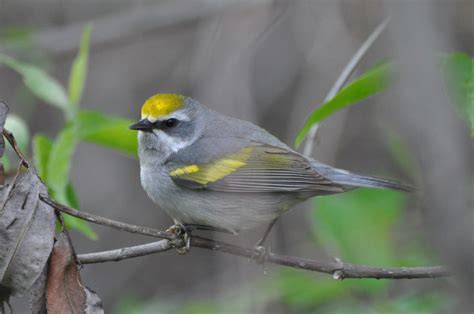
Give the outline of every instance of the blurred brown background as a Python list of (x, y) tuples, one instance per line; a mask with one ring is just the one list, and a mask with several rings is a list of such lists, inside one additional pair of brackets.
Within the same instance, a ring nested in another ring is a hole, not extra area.
[[(189, 95), (225, 114), (251, 121), (265, 128), (290, 144), (309, 113), (320, 104), (345, 65), (363, 41), (387, 15), (393, 16), (388, 30), (364, 59), (360, 69), (365, 69), (385, 58), (400, 57), (405, 67), (423, 67), (423, 61), (403, 59), (411, 52), (458, 51), (474, 54), (473, 1), (347, 1), (193, 0), (188, 1), (60, 0), (0, 0), (0, 34), (5, 38), (14, 30), (28, 32), (27, 46), (1, 45), (0, 50), (22, 60), (30, 60), (40, 64), (63, 83), (67, 81), (70, 65), (77, 49), (84, 23), (93, 21), (89, 67), (82, 107), (134, 119), (139, 117), (140, 106), (147, 97), (160, 91)], [(258, 289), (254, 284), (264, 275), (262, 267), (242, 259), (195, 249), (185, 258), (172, 252), (113, 263), (90, 265), (82, 271), (84, 281), (101, 296), (106, 310), (112, 312), (123, 298), (136, 297), (141, 300), (157, 299), (161, 305), (202, 298), (216, 299), (219, 295), (233, 293), (235, 288)], [(411, 181), (392, 160), (385, 145), (382, 129), (388, 127), (406, 136), (415, 149), (423, 141), (409, 136), (417, 132), (416, 123), (438, 123), (423, 115), (422, 106), (417, 122), (406, 122), (412, 105), (404, 95), (423, 103), (426, 99), (395, 90), (390, 93), (374, 97), (360, 105), (338, 113), (323, 123), (313, 155), (321, 161), (357, 172)], [(151, 202), (140, 187), (138, 161), (91, 144), (80, 144), (74, 158), (71, 178), (77, 190), (82, 209), (103, 216), (135, 224), (164, 228), (173, 222)], [(35, 100), (26, 92), (18, 75), (9, 69), (0, 68), (0, 98), (8, 101), (12, 111), (26, 119), (33, 133), (40, 131), (53, 137), (62, 123), (61, 112)], [(271, 238), (271, 249), (277, 252), (312, 257), (329, 258), (309, 244), (308, 209), (303, 205), (293, 210), (278, 223)], [(77, 233), (73, 233), (77, 252), (92, 252), (142, 243), (150, 239), (95, 226), (100, 239), (94, 242)], [(454, 134), (453, 161), (465, 178), (456, 178), (456, 182), (468, 181), (467, 174), (472, 173), (473, 157), (472, 141), (457, 129), (464, 130), (462, 124), (450, 124), (444, 121), (438, 127)], [(258, 231), (224, 239), (251, 246), (258, 237)], [(406, 233), (410, 234), (415, 227), (408, 220)], [(450, 253), (441, 247), (438, 251), (441, 255)], [(450, 120), (458, 119), (448, 110)], [(268, 266), (268, 276), (272, 276), (272, 267)], [(433, 235), (428, 227), (428, 240)], [(420, 210), (414, 203), (412, 211)], [(254, 312), (265, 311), (257, 307)], [(414, 84), (421, 83), (412, 77)]]

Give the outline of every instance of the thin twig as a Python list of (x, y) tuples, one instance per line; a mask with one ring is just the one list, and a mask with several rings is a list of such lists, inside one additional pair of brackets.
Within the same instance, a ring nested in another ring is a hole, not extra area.
[(20, 160), (23, 165), (27, 168), (30, 166), (23, 154), (22, 154), (14, 137), (11, 132), (4, 128), (3, 127), (3, 132), (2, 130), (3, 135), (7, 140), (8, 141)]
[[(409, 279), (434, 278), (446, 276), (450, 274), (448, 270), (441, 266), (427, 267), (416, 267), (384, 268), (350, 264), (337, 260), (333, 262), (321, 261), (290, 256), (279, 255), (274, 253), (269, 253), (264, 256), (264, 262), (317, 272), (331, 274), (335, 279), (358, 278), (391, 279)], [(135, 246), (101, 252), (78, 255), (78, 261), (82, 264), (87, 264), (108, 262), (115, 261), (158, 253), (170, 250), (174, 247), (170, 240), (161, 240), (161, 241)], [(254, 250), (237, 246), (219, 241), (193, 236), (191, 239), (191, 247), (200, 248), (248, 258), (254, 258), (255, 254)]]
[(85, 254), (81, 254), (77, 256), (79, 264), (83, 264), (98, 263), (114, 261), (119, 261), (125, 259), (147, 255), (167, 251), (173, 248), (170, 240), (165, 239), (159, 241), (141, 245), (123, 248), (102, 252)]
[(46, 195), (42, 194), (39, 196), (41, 200), (54, 208), (59, 211), (84, 220), (97, 224), (111, 227), (119, 230), (137, 234), (145, 235), (159, 238), (173, 240), (168, 233), (156, 229), (140, 226), (125, 223), (98, 216), (74, 209), (61, 204), (54, 201)]
[[(301, 269), (323, 273), (332, 274), (335, 279), (356, 278), (395, 279), (433, 278), (446, 276), (450, 275), (449, 271), (445, 268), (441, 266), (423, 267), (410, 267), (390, 268), (374, 267), (345, 263), (339, 260), (333, 262), (316, 260), (297, 257), (280, 255), (269, 252), (264, 258), (265, 262)], [(253, 249), (244, 248), (218, 241), (197, 237), (191, 237), (191, 246), (222, 252), (243, 257), (251, 258), (255, 257), (255, 253)]]
[[(328, 262), (308, 259), (290, 256), (279, 255), (274, 253), (268, 253), (263, 258), (265, 262), (318, 272), (332, 274), (335, 279), (356, 278), (397, 279), (422, 278), (432, 278), (450, 275), (448, 271), (442, 266), (424, 267), (380, 268), (344, 263), (339, 260), (332, 262)], [(165, 232), (154, 229), (127, 224), (76, 210), (57, 203), (53, 201), (46, 196), (40, 194), (40, 199), (48, 204), (57, 210), (91, 222), (112, 227), (116, 229), (134, 233), (157, 237), (167, 239), (147, 244), (101, 252), (78, 255), (78, 261), (82, 264), (108, 262), (152, 254), (169, 250), (177, 245), (173, 239), (169, 239), (170, 235)], [(248, 258), (254, 258), (256, 254), (255, 249), (245, 248), (224, 242), (193, 236), (191, 238), (191, 246)]]
[[(352, 57), (341, 73), (324, 99), (324, 103), (330, 101), (343, 87), (352, 74), (363, 57), (385, 29), (388, 23), (390, 18), (386, 18), (373, 32), (361, 46), (358, 50)], [(303, 152), (305, 156), (310, 156), (314, 145), (314, 141), (316, 140), (319, 127), (319, 124), (314, 124), (308, 133), (308, 138), (307, 136), (305, 147)]]

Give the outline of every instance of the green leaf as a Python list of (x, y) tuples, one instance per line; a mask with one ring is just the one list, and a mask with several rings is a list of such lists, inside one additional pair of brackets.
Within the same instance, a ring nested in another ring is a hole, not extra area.
[(68, 205), (68, 206), (72, 207), (76, 209), (79, 209), (79, 203), (78, 198), (76, 194), (75, 190), (71, 182), (70, 181), (66, 187), (66, 197)]
[(78, 115), (78, 137), (83, 140), (105, 146), (121, 152), (133, 157), (137, 157), (137, 134), (128, 128), (133, 122), (132, 120), (116, 117), (112, 117), (93, 111), (81, 111)]
[[(399, 217), (405, 198), (403, 194), (388, 190), (366, 189), (360, 189), (336, 196), (324, 196), (316, 198), (314, 202), (315, 206), (313, 213), (313, 222), (315, 237), (326, 246), (331, 255), (339, 257), (343, 260), (352, 263), (379, 266), (397, 266), (398, 262), (395, 252), (394, 244), (391, 237), (392, 228)], [(377, 293), (387, 286), (388, 281), (358, 280), (359, 286), (365, 288), (368, 292)]]
[(474, 137), (474, 59), (462, 53), (452, 53), (442, 59), (442, 68), (446, 85), (449, 94), (457, 106), (459, 115), (469, 123), (471, 130), (471, 136)]
[(35, 167), (37, 170), (38, 174), (43, 181), (47, 183), (48, 182), (47, 173), (47, 167), (51, 149), (53, 145), (52, 141), (46, 136), (42, 134), (38, 134), (33, 137), (33, 156)]
[(96, 240), (97, 239), (97, 235), (93, 229), (91, 227), (88, 222), (78, 218), (71, 216), (67, 214), (64, 214), (63, 217), (66, 228), (71, 228), (69, 229), (77, 230), (92, 240)]
[[(82, 233), (89, 238), (93, 240), (97, 240), (97, 235), (88, 222), (78, 218), (65, 214), (65, 224), (67, 228), (75, 229)], [(78, 199), (73, 186), (72, 183), (69, 182), (66, 187), (66, 200), (67, 200), (66, 204), (72, 208), (79, 209), (79, 204)]]
[(69, 80), (69, 102), (71, 107), (74, 112), (76, 112), (79, 105), (82, 96), (86, 78), (87, 74), (87, 70), (89, 53), (89, 41), (92, 28), (92, 24), (87, 24), (84, 28), (80, 46), (78, 53), (73, 62), (70, 73)]
[(313, 125), (325, 119), (335, 112), (340, 110), (346, 107), (361, 101), (386, 89), (389, 85), (389, 74), (392, 68), (391, 63), (384, 63), (373, 68), (343, 88), (336, 96), (313, 111), (306, 121), (303, 127), (296, 136), (295, 145), (297, 148), (302, 142)]
[(0, 64), (4, 64), (22, 75), (24, 83), (33, 94), (40, 99), (63, 110), (68, 117), (71, 117), (70, 109), (68, 105), (68, 99), (65, 91), (58, 81), (42, 70), (35, 66), (17, 61), (10, 57), (2, 54), (0, 54)]
[(5, 128), (11, 132), (12, 132), (21, 151), (26, 154), (30, 137), (30, 134), (28, 126), (22, 118), (14, 114), (10, 114), (7, 118), (5, 124)]
[(47, 165), (46, 174), (48, 186), (52, 191), (57, 201), (66, 204), (67, 202), (67, 196), (66, 189), (69, 182), (69, 174), (71, 163), (71, 159), (77, 143), (76, 136), (76, 129), (74, 124), (70, 123), (58, 135), (50, 151), (49, 161)]

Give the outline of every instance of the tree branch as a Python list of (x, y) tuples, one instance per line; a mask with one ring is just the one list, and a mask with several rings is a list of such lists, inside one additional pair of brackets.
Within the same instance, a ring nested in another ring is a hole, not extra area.
[[(325, 103), (329, 101), (336, 96), (337, 93), (343, 88), (345, 84), (352, 74), (363, 57), (385, 29), (388, 23), (390, 18), (386, 18), (373, 32), (366, 40), (352, 57), (339, 76), (326, 96), (323, 103)], [(319, 129), (319, 124), (314, 124), (309, 131), (305, 146), (303, 153), (304, 155), (309, 157), (311, 155), (314, 143), (317, 137), (317, 133)]]
[[(449, 271), (442, 266), (422, 267), (383, 268), (345, 263), (338, 259), (333, 262), (308, 259), (290, 256), (279, 255), (270, 252), (263, 256), (263, 262), (323, 273), (331, 274), (335, 279), (339, 280), (350, 278), (399, 279), (433, 278), (446, 276), (450, 275)], [(96, 253), (82, 254), (78, 255), (78, 261), (82, 264), (100, 263), (120, 260), (163, 252), (172, 249), (174, 246), (170, 240), (162, 240), (157, 242)], [(255, 258), (256, 254), (254, 250), (218, 241), (200, 237), (194, 236), (191, 239), (191, 247), (200, 248), (248, 258)]]
[(3, 127), (2, 133), (3, 135), (7, 140), (20, 160), (21, 164), (27, 168), (29, 168), (29, 164), (26, 160), (26, 159), (20, 150), (16, 141), (12, 133), (6, 129), (4, 128)]
[[(345, 263), (338, 259), (332, 262), (281, 255), (269, 252), (258, 258), (263, 262), (323, 273), (332, 274), (335, 279), (356, 278), (397, 279), (432, 278), (447, 276), (451, 273), (443, 266), (425, 267), (411, 267), (391, 268), (373, 267)], [(78, 255), (78, 261), (83, 264), (99, 263), (113, 261), (142, 256), (167, 251), (173, 248), (179, 247), (185, 242), (172, 238), (168, 233), (154, 229), (124, 223), (79, 211), (57, 203), (53, 201), (46, 196), (40, 195), (41, 200), (45, 202), (57, 210), (85, 220), (128, 232), (166, 239), (161, 241), (135, 246), (122, 248), (108, 251)], [(246, 248), (235, 245), (192, 235), (190, 245), (193, 247), (215, 251), (248, 258), (254, 258), (259, 255), (254, 249)]]
[(172, 240), (173, 238), (166, 232), (151, 228), (129, 224), (117, 221), (87, 213), (66, 206), (56, 202), (49, 198), (47, 195), (42, 194), (39, 196), (41, 200), (54, 208), (59, 211), (84, 220), (97, 224), (111, 227), (115, 229), (132, 233), (150, 236), (159, 238)]
[(77, 255), (78, 263), (83, 264), (98, 263), (114, 261), (119, 261), (125, 259), (147, 255), (167, 251), (173, 248), (170, 240), (165, 239), (159, 241), (146, 244), (112, 250), (101, 252), (85, 254)]

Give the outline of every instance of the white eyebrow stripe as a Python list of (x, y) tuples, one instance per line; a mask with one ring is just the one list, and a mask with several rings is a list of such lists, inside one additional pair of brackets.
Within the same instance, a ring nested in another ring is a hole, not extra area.
[(189, 117), (183, 112), (175, 112), (160, 118), (160, 120), (166, 120), (172, 118), (176, 119), (180, 121), (190, 121)]
[(175, 118), (177, 120), (184, 121), (188, 121), (190, 120), (188, 115), (183, 112), (175, 112), (171, 114), (170, 113), (170, 118)]
[(168, 115), (164, 116), (160, 116), (159, 118), (147, 116), (143, 117), (144, 118), (153, 123), (159, 120), (162, 121), (173, 118), (178, 120), (181, 121), (190, 121), (190, 118), (185, 113), (181, 111), (182, 112), (174, 112)]

